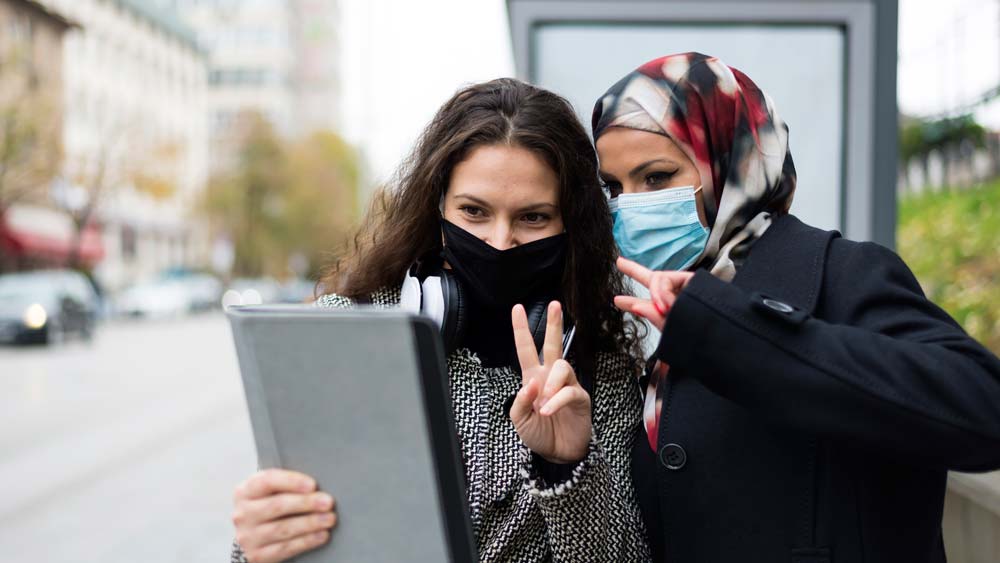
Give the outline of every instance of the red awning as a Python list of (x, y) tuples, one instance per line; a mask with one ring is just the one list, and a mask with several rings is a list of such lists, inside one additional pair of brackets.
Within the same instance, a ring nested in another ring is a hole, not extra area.
[[(62, 264), (68, 259), (73, 243), (73, 230), (68, 218), (56, 211), (40, 208), (11, 207), (0, 219), (0, 245), (7, 254), (18, 257), (30, 257)], [(99, 228), (91, 223), (83, 232), (80, 249), (80, 261), (92, 265), (104, 257), (104, 249)]]

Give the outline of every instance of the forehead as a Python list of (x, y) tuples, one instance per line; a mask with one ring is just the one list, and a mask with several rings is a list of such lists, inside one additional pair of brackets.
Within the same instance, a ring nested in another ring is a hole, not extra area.
[(448, 198), (464, 195), (493, 200), (501, 199), (520, 203), (526, 200), (552, 202), (558, 201), (558, 179), (554, 170), (536, 153), (521, 147), (502, 145), (478, 146), (470, 152), (468, 156), (456, 165), (452, 172), (447, 192)]
[(629, 162), (647, 159), (651, 154), (676, 158), (686, 158), (683, 152), (672, 139), (664, 135), (635, 129), (620, 127), (613, 127), (606, 130), (597, 140), (596, 147), (603, 167), (621, 162)]

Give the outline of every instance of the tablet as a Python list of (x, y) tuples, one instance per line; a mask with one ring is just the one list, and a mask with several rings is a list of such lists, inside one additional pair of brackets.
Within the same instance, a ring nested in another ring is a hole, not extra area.
[(338, 523), (328, 545), (295, 558), (299, 563), (330, 563), (370, 561), (472, 563), (476, 558), (464, 486), (464, 475), (453, 417), (443, 348), (438, 330), (430, 319), (396, 310), (358, 308), (349, 310), (328, 309), (305, 305), (231, 307), (226, 311), (232, 328), (260, 467), (298, 470), (316, 478), (319, 488), (332, 494), (337, 502)]

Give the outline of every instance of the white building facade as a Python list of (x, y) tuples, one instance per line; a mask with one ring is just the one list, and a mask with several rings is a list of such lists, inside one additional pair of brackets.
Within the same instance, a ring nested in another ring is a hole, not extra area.
[(172, 13), (196, 33), (199, 44), (209, 56), (208, 117), (212, 150), (212, 170), (223, 170), (233, 164), (233, 157), (239, 142), (241, 117), (250, 111), (262, 115), (285, 137), (298, 136), (319, 129), (335, 129), (338, 112), (335, 21), (337, 0), (156, 0), (156, 6)]
[[(208, 177), (207, 60), (191, 33), (175, 21), (146, 7), (140, 0), (44, 0), (45, 5), (79, 23), (81, 28), (68, 33), (64, 41), (65, 180), (53, 195), (68, 207), (82, 206), (99, 191), (95, 219), (102, 227), (105, 255), (94, 273), (112, 291), (170, 268), (203, 266), (207, 261), (208, 247), (207, 234), (194, 213)], [(141, 183), (139, 178), (156, 178), (152, 182)], [(104, 186), (94, 189), (102, 177)]]

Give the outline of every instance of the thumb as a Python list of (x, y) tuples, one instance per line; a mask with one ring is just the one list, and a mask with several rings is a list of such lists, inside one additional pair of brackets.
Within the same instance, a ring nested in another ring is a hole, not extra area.
[(540, 385), (536, 379), (532, 379), (519, 390), (511, 406), (509, 416), (516, 429), (528, 421), (534, 415), (534, 408), (533, 404), (540, 392)]

